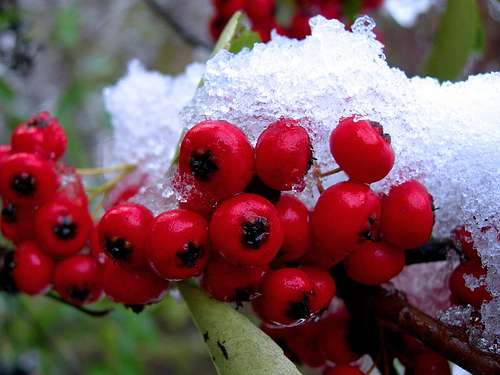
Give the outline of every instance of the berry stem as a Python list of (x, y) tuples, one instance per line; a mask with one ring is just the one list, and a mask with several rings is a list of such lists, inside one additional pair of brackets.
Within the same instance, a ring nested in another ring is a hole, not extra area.
[(111, 308), (103, 310), (91, 310), (81, 306), (74, 305), (68, 302), (56, 295), (52, 293), (49, 293), (45, 296), (53, 300), (64, 304), (70, 306), (79, 311), (87, 315), (94, 317), (103, 317), (107, 315), (113, 311), (113, 308)]
[(102, 194), (106, 194), (110, 191), (125, 177), (134, 170), (135, 170), (135, 166), (134, 165), (134, 169), (125, 169), (117, 176), (103, 184), (99, 186), (91, 188), (88, 189), (90, 194), (89, 195), (89, 200), (93, 200), (97, 197)]
[(109, 167), (83, 168), (77, 169), (77, 173), (83, 176), (91, 176), (109, 173), (118, 172), (123, 172), (130, 173), (135, 170), (137, 166), (133, 164), (123, 164)]
[(320, 194), (323, 193), (325, 189), (322, 183), (321, 178), (321, 172), (319, 167), (318, 165), (314, 160), (313, 165), (313, 176), (316, 182), (317, 189)]
[(318, 170), (320, 179), (321, 178), (322, 178), (336, 174), (340, 172), (342, 172), (342, 168), (338, 167), (326, 172), (322, 172)]

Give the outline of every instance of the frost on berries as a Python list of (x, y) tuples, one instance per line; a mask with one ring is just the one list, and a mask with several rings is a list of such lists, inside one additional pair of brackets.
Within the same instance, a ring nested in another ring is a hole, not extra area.
[[(182, 127), (188, 128), (203, 120), (226, 120), (240, 127), (253, 145), (265, 127), (283, 117), (299, 120), (308, 131), (316, 158), (322, 170), (328, 170), (336, 167), (330, 155), (328, 137), (340, 118), (355, 115), (383, 124), (385, 132), (390, 134), (396, 158), (394, 168), (384, 180), (373, 185), (374, 190), (387, 192), (390, 186), (413, 178), (422, 182), (433, 196), (436, 212), (435, 238), (447, 237), (453, 228), (463, 224), (471, 233), (482, 262), (488, 269), (486, 284), (494, 298), (481, 309), (485, 326), (483, 347), (489, 347), (498, 336), (500, 317), (497, 313), (500, 302), (500, 244), (498, 240), (500, 224), (499, 154), (500, 134), (498, 123), (500, 116), (500, 72), (474, 76), (463, 82), (442, 84), (431, 78), (408, 77), (399, 69), (390, 67), (385, 60), (382, 44), (375, 40), (372, 20), (366, 17), (359, 18), (348, 32), (340, 22), (317, 17), (311, 20), (312, 35), (301, 42), (274, 35), (270, 43), (256, 45), (252, 51), (245, 50), (235, 55), (222, 50), (207, 63), (202, 86), (194, 92), (202, 71), (200, 66), (190, 67), (184, 75), (174, 79), (146, 72), (136, 64), (132, 65), (128, 76), (106, 92), (106, 103), (115, 127), (115, 144), (112, 148), (113, 161), (147, 161), (144, 167), (159, 171), (162, 176), (150, 184), (165, 197), (174, 193), (163, 177)], [(311, 209), (318, 197), (310, 172), (306, 177), (306, 189), (299, 195)], [(146, 188), (137, 198), (157, 213), (163, 209), (154, 204)], [(339, 174), (326, 179), (326, 185), (345, 179), (345, 175)]]

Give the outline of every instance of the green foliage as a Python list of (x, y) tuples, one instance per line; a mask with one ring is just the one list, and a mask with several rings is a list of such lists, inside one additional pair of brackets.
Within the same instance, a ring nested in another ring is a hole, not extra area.
[(275, 342), (244, 316), (225, 303), (209, 298), (201, 289), (181, 282), (179, 288), (184, 299), (188, 306), (200, 332), (203, 336), (219, 374), (224, 375), (266, 375), (270, 374), (291, 375), (301, 374), (293, 363), (287, 359), (282, 350)]
[(54, 25), (53, 28), (53, 40), (59, 45), (64, 48), (71, 49), (76, 45), (79, 37), (79, 15), (78, 8), (75, 2), (70, 2), (70, 4), (64, 7), (58, 8), (56, 12)]
[(433, 47), (425, 70), (426, 74), (440, 79), (441, 81), (457, 79), (463, 72), (463, 70), (470, 56), (474, 52), (481, 51), (484, 44), (484, 31), (478, 8), (475, 0), (449, 0), (445, 11), (434, 39)]
[(355, 18), (360, 12), (363, 1), (361, 0), (342, 0), (342, 10), (343, 14), (346, 18), (352, 22)]

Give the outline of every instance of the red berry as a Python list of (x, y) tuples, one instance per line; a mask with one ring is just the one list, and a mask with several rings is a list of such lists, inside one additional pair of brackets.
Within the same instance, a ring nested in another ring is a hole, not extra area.
[(32, 154), (22, 153), (17, 153), (10, 156), (3, 161), (0, 168), (0, 193), (4, 198), (16, 205), (23, 206), (34, 206), (42, 204), (51, 198), (55, 193), (58, 186), (58, 178), (52, 163)]
[(384, 0), (364, 0), (362, 6), (362, 11), (374, 10), (382, 6)]
[(293, 16), (290, 27), (287, 31), (287, 35), (292, 38), (303, 39), (307, 36), (311, 34), (311, 28), (309, 24), (309, 16), (299, 11)]
[(17, 246), (14, 255), (14, 267), (12, 271), (12, 276), (17, 289), (22, 292), (31, 295), (35, 295), (42, 294), (48, 290), (51, 284), (54, 268), (54, 264), (53, 260), (41, 251), (34, 242), (25, 242)]
[(41, 112), (31, 118), (26, 122), (18, 126), (14, 131), (12, 135), (12, 148), (14, 152), (32, 153), (40, 155), (42, 157), (57, 160), (63, 156), (67, 146), (67, 137), (57, 118), (53, 117), (47, 112)]
[(445, 358), (431, 351), (427, 351), (417, 355), (413, 358), (414, 366), (413, 365), (411, 375), (451, 375), (451, 372), (448, 360)]
[(219, 14), (223, 17), (227, 19), (231, 18), (232, 15), (239, 10), (243, 9), (245, 0), (224, 0), (226, 1), (221, 1), (219, 5), (217, 10)]
[(335, 263), (343, 260), (351, 251), (365, 240), (377, 238), (378, 232), (378, 225), (380, 218), (380, 201), (377, 195), (366, 185), (354, 182), (342, 182), (332, 186), (323, 192), (317, 202), (311, 220), (315, 243), (320, 249), (315, 251), (325, 251)]
[(320, 348), (327, 360), (339, 365), (348, 364), (357, 360), (360, 356), (352, 351), (348, 342), (348, 324), (344, 321), (338, 321), (332, 318), (328, 319), (328, 318), (321, 321), (322, 328), (319, 337), (319, 342)]
[(99, 265), (96, 259), (92, 257), (84, 255), (78, 255), (66, 259), (56, 265), (53, 278), (54, 288), (63, 299), (75, 305), (80, 305), (89, 304), (97, 301), (102, 296), (102, 290), (100, 284), (100, 272)]
[(106, 258), (103, 265), (101, 276), (101, 284), (104, 291), (109, 298), (115, 302), (127, 305), (145, 305), (159, 301), (163, 296), (169, 285), (168, 281), (163, 280), (150, 271), (136, 269), (124, 264), (116, 263), (113, 260)]
[(290, 332), (287, 338), (287, 344), (292, 351), (297, 355), (297, 362), (304, 364), (310, 367), (316, 368), (325, 365), (326, 359), (319, 347), (318, 339), (321, 327), (320, 322), (310, 321), (295, 327), (284, 328)]
[(245, 267), (233, 265), (220, 258), (217, 257), (210, 260), (203, 275), (202, 286), (211, 296), (219, 300), (227, 302), (235, 302), (239, 303), (251, 300), (258, 295), (260, 284), (262, 279), (266, 272), (267, 268), (261, 267)]
[(486, 276), (486, 271), (479, 262), (467, 261), (458, 266), (452, 273), (450, 277), (449, 284), (452, 295), (464, 304), (470, 304), (479, 309), (483, 302), (490, 301), (492, 297), (486, 288), (483, 280), (480, 285), (473, 289), (468, 287), (464, 278), (465, 275), (472, 276), (481, 280)]
[(452, 231), (451, 237), (456, 247), (460, 249), (466, 257), (467, 259), (475, 261), (480, 261), (480, 259), (475, 248), (474, 247), (474, 243), (472, 239), (472, 236), (470, 232), (466, 230), (464, 226), (459, 226)]
[(284, 242), (278, 254), (279, 259), (285, 262), (295, 261), (304, 256), (311, 244), (311, 231), (309, 223), (309, 212), (303, 203), (298, 199), (291, 195), (282, 195), (276, 206), (277, 211), (280, 218), (284, 234)]
[(261, 180), (255, 175), (247, 187), (246, 187), (244, 192), (249, 193), (260, 195), (268, 200), (273, 203), (277, 203), (280, 199), (281, 195), (281, 191), (271, 188), (268, 186)]
[(107, 254), (116, 261), (136, 267), (149, 269), (149, 263), (146, 256), (146, 249), (148, 245), (149, 232), (153, 217), (152, 213), (146, 208), (138, 204), (130, 203), (126, 203), (108, 210), (101, 219), (97, 226), (100, 242)]
[(0, 144), (0, 163), (4, 160), (10, 155), (11, 151), (11, 146), (9, 145), (4, 144)]
[(262, 23), (263, 20), (267, 20), (272, 19), (274, 15), (275, 5), (275, 0), (245, 0), (243, 9), (250, 19), (254, 22)]
[(54, 257), (66, 257), (78, 253), (85, 244), (89, 237), (92, 224), (92, 220), (86, 208), (74, 203), (68, 199), (63, 197), (58, 197), (43, 205), (37, 212), (35, 216), (35, 229), (37, 242), (46, 253)]
[(405, 264), (405, 255), (403, 251), (383, 242), (375, 242), (367, 241), (359, 246), (347, 257), (345, 265), (347, 274), (350, 278), (362, 284), (373, 285), (381, 284), (387, 282), (401, 272)]
[(358, 369), (358, 368), (346, 365), (339, 365), (339, 366), (327, 368), (323, 373), (323, 375), (365, 375), (365, 373)]
[(203, 217), (193, 212), (182, 209), (178, 209), (165, 212), (156, 217), (151, 225), (149, 245), (146, 254), (152, 267), (161, 278), (172, 280), (179, 280), (194, 276), (200, 275), (207, 263), (209, 254), (208, 233), (208, 223)]
[(199, 190), (208, 193), (216, 199), (224, 199), (236, 193), (243, 191), (250, 181), (254, 170), (254, 152), (244, 133), (234, 125), (224, 121), (203, 121), (196, 125), (187, 132), (181, 144), (179, 159), (179, 172), (183, 181), (193, 181), (192, 185), (199, 185)]
[(16, 206), (9, 202), (4, 201), (1, 213), (1, 218), (0, 225), (3, 236), (16, 244), (27, 240), (31, 240), (35, 238), (34, 220), (33, 222), (34, 210), (30, 207)]
[(320, 14), (326, 18), (329, 19), (340, 19), (342, 16), (342, 8), (340, 2), (334, 1), (326, 1), (328, 2), (323, 2), (320, 6)]
[(173, 186), (182, 196), (179, 202), (179, 207), (185, 209), (196, 212), (206, 218), (210, 217), (215, 209), (218, 199), (209, 192), (201, 190), (199, 185), (192, 185), (190, 190), (186, 190), (186, 182), (180, 176), (176, 176), (173, 181)]
[(312, 317), (313, 313), (311, 309), (311, 301), (314, 294), (314, 284), (306, 273), (300, 269), (288, 268), (283, 268), (278, 270), (268, 272), (265, 276), (262, 283), (261, 311), (267, 323), (272, 323), (280, 325), (293, 325), (303, 322)]
[(68, 199), (74, 204), (83, 207), (87, 208), (88, 204), (88, 200), (83, 182), (81, 176), (77, 173), (75, 168), (67, 166), (62, 166), (60, 163), (57, 171), (60, 176), (61, 181), (61, 185), (59, 190), (56, 195), (64, 199)]
[(327, 309), (336, 293), (336, 285), (334, 280), (328, 272), (319, 268), (311, 267), (302, 267), (301, 270), (305, 272), (311, 280), (313, 284), (313, 294), (310, 298), (310, 309), (315, 313), (319, 313)]
[(280, 119), (267, 127), (261, 134), (258, 139), (255, 152), (256, 158), (256, 172), (259, 178), (268, 186), (277, 190), (289, 190), (294, 189), (302, 190), (305, 185), (303, 179), (311, 164), (312, 156), (312, 152), (310, 140), (307, 131), (300, 125), (298, 121), (290, 119)]
[(381, 230), (384, 240), (402, 249), (409, 249), (418, 247), (424, 245), (431, 237), (434, 219), (432, 198), (424, 186), (416, 180), (410, 180), (400, 185), (392, 187), (388, 195), (382, 198), (382, 207)]
[(383, 133), (383, 129), (381, 125), (375, 122), (364, 120), (357, 120), (356, 117), (342, 118), (338, 125), (332, 132), (330, 138), (330, 150), (336, 162), (351, 179), (365, 183), (370, 183), (378, 181), (384, 178), (390, 171), (394, 164), (394, 152), (392, 149), (389, 136)]
[(224, 201), (215, 211), (210, 222), (210, 237), (214, 250), (231, 263), (249, 266), (265, 266), (274, 258), (282, 244), (284, 236), (280, 220), (277, 212), (273, 205), (265, 199), (257, 195), (244, 193)]

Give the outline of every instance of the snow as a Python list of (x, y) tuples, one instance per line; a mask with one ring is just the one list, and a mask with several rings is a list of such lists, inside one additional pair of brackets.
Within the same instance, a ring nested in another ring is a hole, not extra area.
[[(431, 78), (408, 78), (401, 70), (389, 67), (385, 59), (382, 44), (375, 40), (372, 30), (375, 23), (367, 17), (358, 19), (351, 33), (338, 21), (316, 17), (311, 20), (313, 34), (301, 42), (274, 35), (270, 43), (256, 45), (252, 51), (245, 50), (235, 55), (223, 50), (207, 62), (202, 85), (196, 91), (197, 81), (204, 70), (200, 65), (191, 66), (183, 76), (173, 78), (146, 71), (135, 63), (131, 65), (128, 75), (115, 86), (105, 91), (105, 101), (115, 128), (115, 141), (108, 151), (114, 161), (144, 161), (157, 177), (149, 187), (155, 194), (142, 196), (157, 212), (176, 200), (165, 174), (182, 127), (188, 128), (205, 119), (223, 119), (238, 125), (253, 143), (267, 124), (283, 116), (299, 119), (310, 133), (316, 157), (323, 171), (336, 167), (328, 149), (328, 136), (341, 117), (356, 114), (381, 123), (391, 136), (396, 156), (395, 167), (387, 178), (372, 187), (379, 191), (387, 191), (390, 186), (411, 178), (417, 178), (425, 184), (434, 197), (437, 209), (434, 236), (446, 237), (455, 226), (462, 224), (471, 232), (484, 265), (488, 267), (487, 285), (495, 298), (488, 306), (498, 306), (500, 298), (500, 244), (498, 237), (500, 202), (500, 152), (500, 72), (474, 76), (463, 82), (442, 84)], [(490, 309), (483, 307), (483, 316), (487, 317), (486, 330), (479, 335), (489, 343), (498, 335), (500, 324)], [(318, 196), (309, 175), (308, 186), (300, 195), (310, 207)], [(154, 208), (158, 193), (169, 203)], [(345, 176), (340, 174), (326, 181), (326, 186)]]

